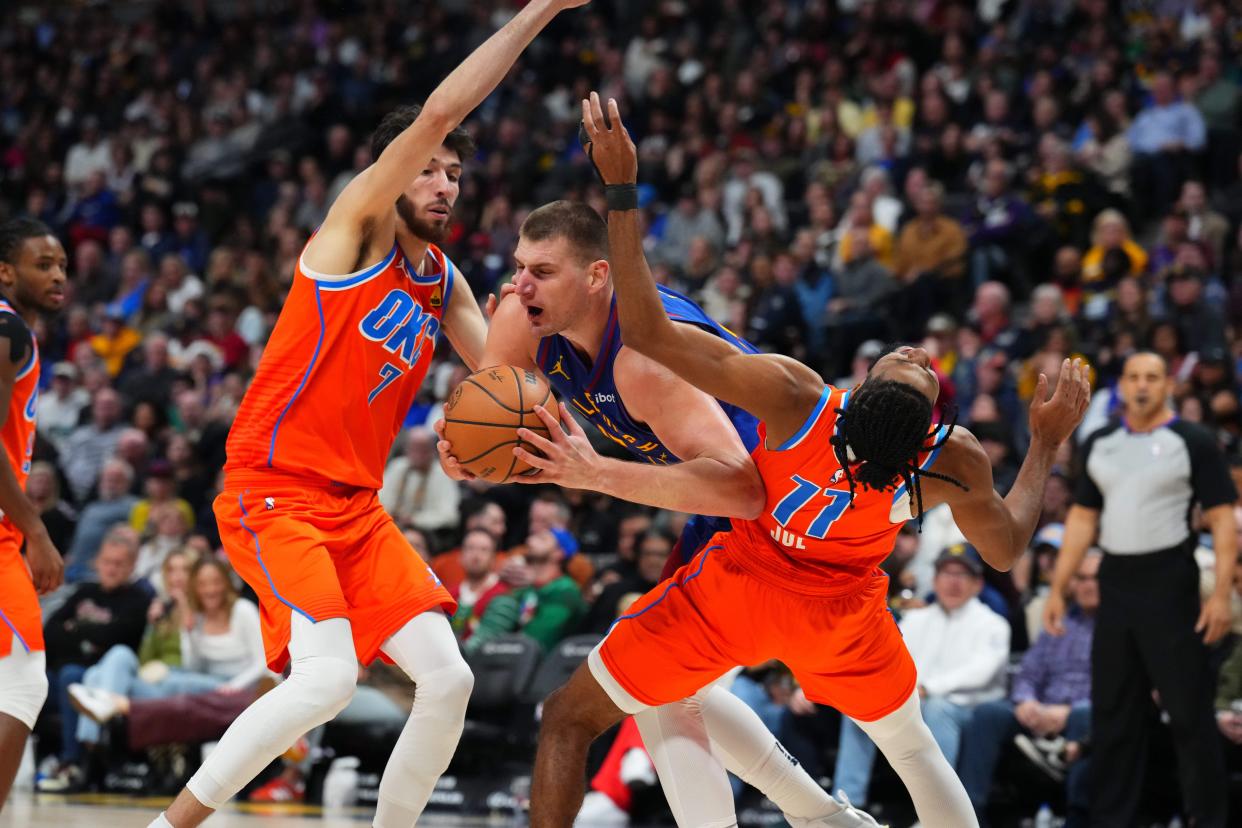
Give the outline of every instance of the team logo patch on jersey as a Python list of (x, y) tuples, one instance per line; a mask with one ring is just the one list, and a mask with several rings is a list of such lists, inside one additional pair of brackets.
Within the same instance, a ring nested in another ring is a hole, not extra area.
[(443, 302), (442, 289), (441, 287), (437, 286), (432, 293), (429, 300), (429, 307), (437, 309), (441, 308)]

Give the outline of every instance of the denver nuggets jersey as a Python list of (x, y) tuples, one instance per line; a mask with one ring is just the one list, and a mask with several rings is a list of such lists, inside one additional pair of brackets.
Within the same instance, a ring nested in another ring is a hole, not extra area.
[(386, 459), (428, 369), (452, 289), (455, 266), (432, 244), (418, 269), (396, 243), (385, 258), (370, 268), (342, 276), (324, 275), (308, 269), (300, 258), (290, 294), (264, 351), (260, 365), (240, 407), (228, 439), (226, 470), (278, 470), (323, 481), (379, 490)]
[[(846, 476), (830, 443), (837, 425), (837, 409), (847, 409), (850, 392), (827, 386), (803, 428), (778, 448), (766, 448), (766, 424), (759, 424), (759, 441), (752, 454), (768, 493), (764, 513), (754, 521), (734, 521), (733, 530), (746, 554), (734, 556), (737, 564), (761, 580), (785, 586), (797, 583), (799, 591), (829, 595), (855, 588), (859, 578), (869, 577), (890, 553), (901, 525), (911, 518), (910, 494), (904, 484), (895, 491), (878, 492), (856, 485), (852, 509)], [(919, 468), (929, 468), (939, 452), (938, 448), (920, 454)], [(942, 441), (947, 427), (940, 426), (929, 435), (928, 445)]]
[[(569, 341), (558, 334), (543, 338), (537, 352), (537, 364), (564, 400), (573, 407), (605, 436), (639, 459), (654, 464), (665, 465), (681, 461), (645, 424), (637, 422), (631, 417), (619, 395), (612, 369), (622, 342), (614, 296), (599, 354), (593, 365), (588, 365)], [(726, 340), (744, 352), (755, 353), (754, 347), (714, 321), (689, 298), (661, 286), (659, 290), (667, 314), (674, 321), (695, 325)], [(722, 402), (721, 406), (735, 427), (748, 451), (752, 450), (757, 441), (757, 418), (741, 409)]]
[[(17, 374), (8, 407), (7, 415), (0, 438), (19, 486), (23, 491), (30, 470), (36, 431), (36, 413), (40, 367), (37, 343), (32, 332), (31, 339), (32, 348)], [(0, 540), (7, 541), (15, 538), (19, 545), (22, 540), (21, 533), (6, 516), (0, 524)], [(7, 301), (0, 299), (0, 313), (12, 314), (24, 325), (24, 321), (17, 312)]]

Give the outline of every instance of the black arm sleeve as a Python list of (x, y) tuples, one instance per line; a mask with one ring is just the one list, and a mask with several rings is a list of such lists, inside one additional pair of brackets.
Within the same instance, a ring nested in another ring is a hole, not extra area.
[(1178, 420), (1169, 427), (1186, 442), (1191, 464), (1191, 482), (1194, 500), (1205, 510), (1218, 506), (1233, 503), (1239, 498), (1223, 453), (1212, 434), (1198, 425)]
[(32, 348), (32, 338), (30, 330), (21, 318), (10, 312), (0, 312), (0, 336), (9, 340), (10, 344), (10, 360), (17, 365), (24, 364)]
[(1098, 439), (1103, 436), (1115, 430), (1115, 426), (1107, 426), (1091, 434), (1084, 446), (1079, 475), (1073, 498), (1074, 505), (1078, 505), (1089, 509), (1098, 510), (1102, 509), (1104, 501), (1103, 495), (1091, 477), (1088, 468), (1091, 453)]

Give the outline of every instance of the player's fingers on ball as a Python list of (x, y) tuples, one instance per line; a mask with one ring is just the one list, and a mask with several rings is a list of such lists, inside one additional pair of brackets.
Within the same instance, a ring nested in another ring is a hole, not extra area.
[(581, 436), (585, 437), (585, 433), (571, 414), (567, 406), (562, 401), (559, 405), (561, 418), (568, 429), (570, 434), (574, 436)]
[(541, 435), (529, 429), (521, 428), (517, 432), (518, 438), (524, 442), (528, 443), (540, 451), (546, 454), (553, 451), (557, 448), (554, 443)]
[(552, 432), (559, 432), (557, 419), (543, 405), (536, 405), (533, 410), (544, 424)]
[(546, 470), (552, 467), (552, 463), (548, 459), (530, 452), (519, 446), (513, 448), (513, 453), (515, 457), (531, 466), (542, 470)]

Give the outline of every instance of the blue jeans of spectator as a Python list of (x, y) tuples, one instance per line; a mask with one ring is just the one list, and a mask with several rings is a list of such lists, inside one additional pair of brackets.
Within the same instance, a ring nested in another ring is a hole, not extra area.
[[(127, 697), (141, 699), (166, 698), (174, 695), (204, 693), (215, 689), (225, 683), (226, 679), (216, 676), (188, 671), (174, 667), (162, 681), (153, 684), (138, 678), (139, 662), (137, 654), (126, 645), (114, 645), (97, 664), (86, 671), (81, 681), (86, 686), (109, 691)], [(100, 738), (100, 726), (88, 718), (79, 716), (75, 738), (79, 742), (98, 742)]]
[[(756, 712), (763, 723), (772, 733), (778, 735), (784, 720), (785, 707), (774, 702), (763, 685), (746, 675), (740, 673), (732, 683), (731, 692), (745, 702), (750, 708)], [(745, 783), (731, 773), (730, 780), (736, 798), (741, 794)]]
[(62, 745), (59, 760), (66, 764), (80, 762), (82, 750), (80, 742), (76, 739), (76, 728), (80, 717), (68, 699), (67, 689), (70, 684), (80, 682), (87, 669), (83, 664), (66, 664), (49, 672), (49, 699), (54, 699), (60, 716)]
[[(843, 791), (853, 804), (864, 804), (868, 801), (870, 781), (877, 747), (861, 728), (848, 717), (843, 717), (836, 767), (833, 779), (833, 787)], [(929, 698), (922, 701), (923, 718), (950, 766), (956, 767), (963, 731), (969, 728), (974, 707), (954, 704), (941, 698)]]
[[(1014, 705), (1006, 699), (981, 704), (975, 708), (969, 729), (963, 733), (959, 766), (959, 775), (976, 810), (982, 821), (987, 804), (997, 762), (1004, 745), (1023, 730), (1014, 713)], [(1088, 760), (1081, 760), (1070, 765), (1066, 780), (1066, 797), (1072, 813), (1076, 806), (1085, 810), (1089, 804), (1089, 792), (1087, 788), (1087, 774)], [(1090, 731), (1090, 704), (1085, 702), (1072, 706), (1063, 735), (1067, 741), (1082, 742)]]

